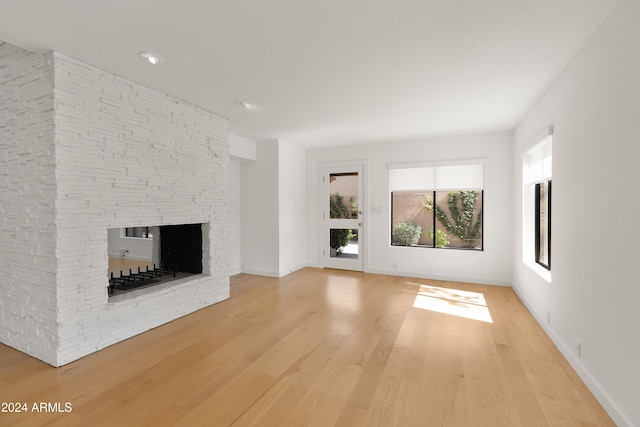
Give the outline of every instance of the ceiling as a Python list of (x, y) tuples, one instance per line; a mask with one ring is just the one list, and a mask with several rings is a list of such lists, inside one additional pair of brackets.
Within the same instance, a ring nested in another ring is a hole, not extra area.
[[(258, 140), (279, 138), (308, 148), (423, 138), (446, 135), (511, 130), (609, 13), (618, 0), (180, 0), (0, 0), (0, 40), (42, 53), (52, 49), (229, 118), (231, 133)], [(143, 63), (138, 57), (140, 51), (154, 51), (166, 57), (167, 63), (156, 66)], [(258, 107), (246, 112), (235, 101), (250, 100)]]

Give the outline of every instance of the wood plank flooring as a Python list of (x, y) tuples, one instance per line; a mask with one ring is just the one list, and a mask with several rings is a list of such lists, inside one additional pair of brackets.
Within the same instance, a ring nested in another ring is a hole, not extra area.
[[(615, 425), (510, 288), (307, 268), (280, 279), (243, 275), (233, 277), (230, 299), (56, 369), (0, 344), (0, 394), (2, 402), (26, 402), (29, 413), (0, 414), (0, 426), (139, 426), (549, 426), (611, 426)], [(32, 412), (32, 404), (37, 402), (71, 404), (71, 413)]]
[(115, 277), (120, 277), (120, 271), (127, 275), (130, 269), (135, 272), (139, 267), (144, 271), (148, 266), (151, 270), (153, 268), (153, 264), (148, 261), (134, 260), (122, 258), (114, 257), (109, 257), (108, 262), (108, 272), (109, 274), (113, 273)]

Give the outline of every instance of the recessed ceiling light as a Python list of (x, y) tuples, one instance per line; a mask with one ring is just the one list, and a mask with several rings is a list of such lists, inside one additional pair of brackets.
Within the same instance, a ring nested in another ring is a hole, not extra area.
[(235, 102), (244, 110), (251, 110), (256, 108), (256, 106), (253, 102), (246, 100), (239, 100)]
[(152, 52), (141, 52), (137, 55), (144, 61), (154, 65), (162, 64), (166, 62), (166, 59), (162, 56)]

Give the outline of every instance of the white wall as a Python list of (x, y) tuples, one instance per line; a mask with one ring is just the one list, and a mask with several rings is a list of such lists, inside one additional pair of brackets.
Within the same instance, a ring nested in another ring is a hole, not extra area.
[(279, 140), (258, 142), (256, 146), (256, 161), (243, 162), (241, 176), (242, 186), (241, 197), (242, 239), (242, 271), (246, 273), (278, 277), (279, 273), (279, 149)]
[(230, 257), (229, 261), (230, 275), (238, 274), (242, 272), (242, 202), (242, 166), (246, 161), (256, 161), (256, 141), (230, 133), (227, 140), (229, 140), (231, 161), (230, 166), (231, 177), (230, 190)]
[(230, 147), (230, 153), (231, 157), (240, 160), (256, 160), (256, 141), (230, 133), (228, 139)]
[(242, 243), (242, 272), (275, 277), (281, 277), (304, 266), (305, 219), (305, 197), (304, 193), (305, 159), (305, 151), (297, 146), (278, 140), (260, 142), (256, 143), (256, 160), (243, 162), (241, 175), (242, 185), (241, 191)]
[(305, 173), (305, 150), (294, 145), (281, 141), (279, 147), (279, 245), (280, 249), (279, 270), (280, 277), (305, 266), (305, 243), (308, 231), (306, 225), (306, 214), (305, 183), (304, 179)]
[[(637, 268), (640, 240), (638, 183), (638, 143), (640, 139), (640, 56), (637, 49), (640, 36), (640, 3), (633, 0), (622, 0), (605, 22), (523, 120), (515, 131), (514, 170), (514, 240), (513, 271), (515, 289), (619, 425), (640, 425), (640, 341), (638, 331), (640, 323), (640, 289)], [(552, 257), (551, 284), (547, 283), (522, 263), (521, 160), (519, 156), (523, 148), (538, 131), (550, 124), (554, 124), (553, 161)], [(582, 354), (580, 359), (575, 349), (576, 339), (582, 342)], [(550, 312), (550, 325), (545, 321)]]
[(153, 239), (142, 238), (124, 237), (122, 228), (113, 228), (108, 230), (108, 253), (110, 257), (114, 257), (121, 258), (120, 249), (125, 249), (129, 252), (122, 258), (129, 259), (147, 261), (152, 261), (152, 257)]
[(234, 275), (241, 272), (242, 258), (242, 162), (232, 157), (230, 164), (230, 223), (229, 236), (230, 240), (229, 271), (230, 275)]
[[(308, 151), (306, 176), (307, 208), (307, 241), (306, 252), (308, 265), (322, 267), (321, 248), (318, 235), (321, 222), (319, 200), (321, 185), (319, 180), (321, 163), (354, 160), (368, 160), (367, 192), (366, 197), (368, 205), (365, 209), (365, 242), (367, 255), (365, 271), (380, 273), (494, 284), (511, 284), (511, 191), (511, 158), (512, 134), (508, 132), (486, 134), (439, 138), (417, 141), (364, 145)], [(466, 251), (423, 248), (391, 247), (390, 242), (390, 197), (388, 181), (388, 164), (457, 160), (485, 158), (484, 227), (484, 251)], [(399, 269), (394, 272), (393, 263), (398, 263)], [(371, 212), (371, 206), (378, 208), (378, 212)]]

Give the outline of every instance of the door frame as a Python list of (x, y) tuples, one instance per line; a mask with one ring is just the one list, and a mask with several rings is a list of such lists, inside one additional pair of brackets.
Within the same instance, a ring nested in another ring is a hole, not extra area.
[[(331, 162), (320, 163), (318, 173), (319, 190), (318, 241), (320, 245), (319, 250), (322, 268), (341, 268), (356, 271), (366, 271), (368, 267), (368, 211), (367, 207), (368, 193), (368, 165), (366, 160), (355, 160), (351, 161)], [(333, 169), (350, 168), (360, 167), (362, 171), (362, 195), (361, 193), (358, 207), (361, 212), (359, 220), (362, 224), (358, 239), (358, 254), (362, 263), (362, 267), (354, 269), (335, 266), (327, 266), (327, 260), (330, 256), (329, 249), (329, 235), (328, 231), (329, 207), (327, 202), (328, 190), (328, 183), (324, 182), (323, 177)]]

